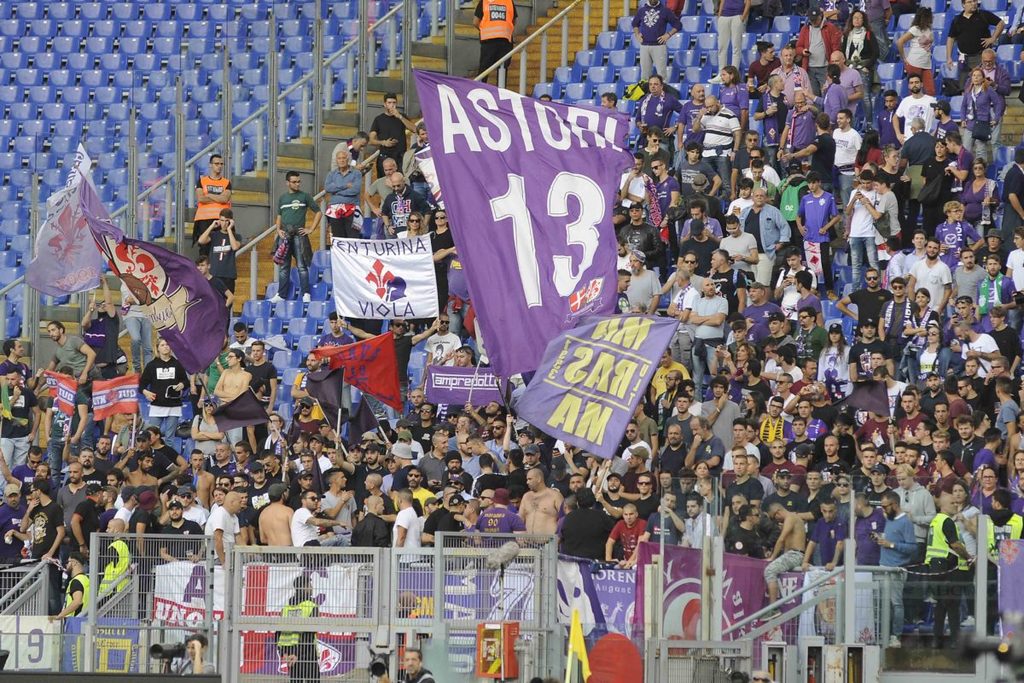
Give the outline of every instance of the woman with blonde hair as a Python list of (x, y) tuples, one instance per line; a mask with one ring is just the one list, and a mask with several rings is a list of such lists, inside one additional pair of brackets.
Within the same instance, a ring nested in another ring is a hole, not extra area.
[(979, 67), (972, 70), (963, 97), (961, 110), (963, 115), (962, 126), (962, 134), (963, 146), (976, 157), (993, 158), (991, 153), (992, 143), (992, 132), (996, 122), (1002, 115), (1005, 104), (1001, 105), (1002, 99), (989, 84), (983, 70)]

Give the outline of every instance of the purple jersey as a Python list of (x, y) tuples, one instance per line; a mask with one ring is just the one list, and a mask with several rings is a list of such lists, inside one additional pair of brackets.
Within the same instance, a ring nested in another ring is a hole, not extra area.
[(500, 508), (492, 506), (480, 513), (476, 527), (481, 533), (513, 533), (519, 531), (525, 531), (525, 524), (521, 517), (507, 508)]

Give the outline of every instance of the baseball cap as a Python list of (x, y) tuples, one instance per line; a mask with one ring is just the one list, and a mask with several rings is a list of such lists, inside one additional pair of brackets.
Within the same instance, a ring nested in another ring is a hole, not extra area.
[(397, 431), (397, 439), (400, 441), (411, 441), (413, 437), (411, 431), (406, 429), (401, 429)]
[(785, 477), (790, 477), (791, 473), (789, 469), (785, 467), (781, 467), (775, 471), (776, 476)]
[(103, 488), (102, 485), (97, 482), (90, 482), (85, 486), (85, 491), (87, 496), (95, 495), (101, 492)]
[(540, 455), (540, 448), (535, 444), (529, 444), (523, 448), (523, 454), (535, 454)]
[(269, 487), (268, 493), (271, 500), (276, 501), (289, 489), (284, 483), (276, 482)]
[(932, 108), (937, 109), (947, 114), (951, 114), (951, 105), (949, 101), (942, 100), (937, 102), (933, 103)]
[(464, 505), (466, 501), (463, 497), (456, 494), (452, 494), (448, 499), (447, 503), (448, 507), (459, 505)]
[(784, 322), (786, 318), (784, 314), (776, 311), (769, 314), (768, 318), (769, 322), (775, 321), (780, 322)]
[(310, 470), (304, 470), (306, 471), (300, 472), (297, 476), (297, 478), (301, 479), (302, 478), (313, 478), (313, 472)]
[(307, 397), (306, 398), (302, 398), (300, 401), (300, 406), (311, 407), (315, 404), (314, 403), (313, 400)]
[(987, 238), (996, 237), (1002, 241), (1002, 236), (997, 229), (991, 229), (986, 232), (985, 237)]
[(843, 326), (839, 323), (834, 323), (829, 326), (828, 333), (843, 333)]
[(168, 508), (174, 508), (183, 509), (183, 504), (179, 501), (175, 500), (171, 500), (168, 504)]
[(510, 503), (510, 498), (508, 489), (504, 488), (499, 488), (494, 490), (493, 497), (493, 501), (495, 504), (506, 505)]
[(630, 252), (631, 257), (636, 258), (639, 262), (644, 263), (646, 262), (646, 256), (643, 251), (637, 249)]
[(254, 461), (249, 467), (249, 472), (262, 472), (265, 468), (263, 464), (258, 461)]
[(881, 473), (885, 475), (889, 475), (890, 471), (889, 467), (883, 463), (877, 463), (871, 468), (870, 472), (875, 473)]
[(10, 483), (5, 486), (4, 491), (4, 495), (6, 496), (14, 494), (20, 494), (22, 489), (21, 485)]
[(822, 11), (818, 8), (813, 8), (809, 14), (809, 18), (812, 22), (817, 19), (822, 19), (823, 15)]
[(381, 440), (378, 433), (374, 430), (368, 430), (361, 435), (361, 441), (364, 442), (370, 441), (373, 442), (380, 442)]
[(194, 488), (190, 485), (183, 485), (177, 488), (177, 495), (190, 495), (195, 493)]

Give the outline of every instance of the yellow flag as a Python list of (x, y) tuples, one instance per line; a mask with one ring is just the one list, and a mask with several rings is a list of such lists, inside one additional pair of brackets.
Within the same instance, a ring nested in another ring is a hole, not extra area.
[(588, 657), (578, 610), (574, 608), (572, 613), (567, 655), (565, 683), (586, 683), (591, 675)]

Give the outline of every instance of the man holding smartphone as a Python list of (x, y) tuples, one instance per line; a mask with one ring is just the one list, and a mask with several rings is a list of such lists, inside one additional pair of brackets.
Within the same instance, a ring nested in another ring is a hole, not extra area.
[(220, 211), (217, 219), (213, 221), (199, 237), (198, 242), (201, 246), (209, 246), (210, 275), (221, 283), (226, 291), (234, 292), (237, 275), (235, 254), (242, 247), (242, 238), (238, 233), (231, 209), (227, 208)]

